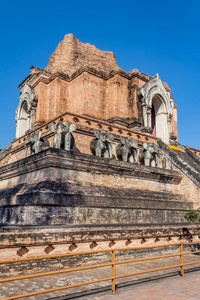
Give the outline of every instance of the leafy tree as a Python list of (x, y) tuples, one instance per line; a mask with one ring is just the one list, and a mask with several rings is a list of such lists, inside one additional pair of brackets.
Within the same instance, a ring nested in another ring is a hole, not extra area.
[[(184, 217), (188, 222), (192, 222), (193, 223), (197, 221), (200, 222), (200, 209), (199, 207), (196, 211), (192, 211), (185, 213)], [(198, 237), (200, 237), (200, 231), (198, 232), (197, 233)], [(198, 230), (200, 230), (200, 226), (197, 225)]]

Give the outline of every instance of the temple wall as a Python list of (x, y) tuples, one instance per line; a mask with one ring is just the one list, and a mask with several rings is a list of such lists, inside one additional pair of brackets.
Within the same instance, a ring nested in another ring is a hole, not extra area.
[(45, 109), (48, 105), (49, 100), (48, 95), (48, 87), (45, 83), (41, 82), (34, 88), (38, 99), (37, 107), (36, 112), (35, 126), (40, 125), (46, 121), (48, 119), (49, 109)]
[(61, 79), (59, 79), (59, 87), (58, 89), (59, 93), (58, 100), (56, 101), (60, 102), (60, 105), (57, 106), (57, 112), (56, 116), (58, 116), (62, 114), (66, 111), (68, 110), (69, 100), (69, 83)]
[(131, 118), (133, 114), (130, 113), (128, 106), (128, 79), (125, 78), (117, 74), (113, 77), (107, 81), (106, 100), (105, 115), (105, 119), (109, 119), (114, 117), (127, 118)]
[(117, 74), (109, 79), (107, 80), (84, 71), (83, 73), (69, 82), (56, 78), (47, 84), (39, 83), (34, 87), (38, 98), (38, 102), (36, 112), (36, 124), (39, 122), (46, 122), (65, 112), (69, 112), (92, 116), (101, 120), (106, 120), (110, 118), (117, 117), (128, 119), (135, 117), (137, 118), (140, 113), (138, 109), (142, 110), (136, 103), (138, 100), (134, 91), (133, 84), (135, 85), (135, 80), (130, 81), (126, 78)]
[(84, 72), (83, 75), (83, 94), (83, 115), (85, 115), (97, 118), (101, 120), (105, 119), (104, 115), (105, 113), (106, 90), (106, 80), (102, 78), (93, 75), (86, 72)]

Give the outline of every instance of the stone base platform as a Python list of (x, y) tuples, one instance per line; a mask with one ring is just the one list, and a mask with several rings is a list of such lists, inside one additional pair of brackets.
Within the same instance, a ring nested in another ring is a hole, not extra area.
[(141, 165), (121, 162), (114, 160), (99, 158), (90, 155), (82, 154), (74, 154), (61, 150), (53, 149), (49, 149), (40, 153), (0, 168), (0, 200), (0, 224), (5, 225), (44, 225), (97, 226), (143, 224), (176, 224), (184, 222), (184, 210), (192, 208), (192, 203), (186, 202), (184, 196), (179, 193), (177, 187), (182, 178), (179, 172), (172, 170), (161, 169), (148, 167)]
[[(186, 200), (184, 193), (180, 193), (179, 185), (182, 179), (182, 175), (179, 171), (148, 167), (141, 165), (122, 162), (111, 159), (98, 158), (87, 154), (76, 154), (61, 150), (51, 148), (37, 154), (0, 168), (0, 213), (1, 235), (6, 232), (15, 237), (13, 243), (18, 244), (17, 238), (23, 231), (23, 241), (29, 244), (25, 236), (28, 235), (30, 243), (41, 243), (40, 237), (48, 231), (52, 239), (55, 230), (57, 242), (87, 242), (107, 240), (137, 238), (157, 236), (180, 235), (183, 227), (189, 226), (184, 219), (184, 213), (193, 208), (192, 202)], [(11, 226), (14, 226), (14, 234), (12, 234)], [(37, 226), (37, 235), (33, 232)]]

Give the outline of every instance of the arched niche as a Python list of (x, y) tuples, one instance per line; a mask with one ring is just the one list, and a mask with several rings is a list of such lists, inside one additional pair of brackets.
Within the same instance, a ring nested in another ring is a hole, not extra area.
[(164, 142), (169, 143), (169, 138), (171, 131), (171, 122), (172, 112), (174, 104), (173, 100), (170, 99), (162, 82), (158, 74), (154, 75), (140, 90), (138, 94), (139, 99), (142, 105), (143, 125), (144, 131), (148, 132), (162, 139)]
[(21, 94), (20, 98), (20, 102), (18, 107), (16, 111), (16, 138), (18, 138), (25, 134), (28, 131), (33, 129), (34, 128), (35, 118), (35, 112), (37, 104), (37, 97), (34, 90), (30, 85), (26, 84), (25, 85)]
[(19, 135), (21, 136), (25, 134), (28, 129), (28, 106), (26, 101), (24, 101), (22, 105), (20, 110), (18, 122), (19, 130)]
[(168, 142), (169, 138), (168, 122), (167, 117), (167, 111), (165, 103), (162, 98), (161, 96), (156, 94), (152, 99), (151, 110), (151, 119), (152, 135), (160, 138), (164, 141)]

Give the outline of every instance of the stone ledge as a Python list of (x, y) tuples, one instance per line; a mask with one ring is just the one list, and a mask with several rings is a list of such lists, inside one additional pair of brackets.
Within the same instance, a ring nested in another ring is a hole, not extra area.
[(179, 184), (182, 178), (181, 174), (177, 171), (157, 168), (154, 168), (141, 165), (123, 162), (113, 159), (101, 158), (86, 154), (71, 153), (63, 150), (50, 148), (41, 152), (5, 166), (0, 168), (0, 181), (32, 172), (43, 169), (50, 168), (74, 170), (81, 172), (85, 172), (93, 174), (99, 174), (117, 176), (127, 177), (132, 178), (145, 179), (159, 182), (164, 183), (168, 183)]
[(0, 242), (0, 247), (13, 246), (13, 247), (22, 246), (32, 246), (52, 244), (80, 243), (84, 242), (117, 240), (130, 239), (161, 237), (177, 236), (178, 237), (183, 235), (183, 229), (193, 234), (197, 231), (195, 224), (191, 225), (187, 223), (173, 224), (171, 222), (170, 227), (162, 224), (152, 224), (149, 228), (149, 224), (129, 224), (130, 225), (124, 224), (114, 224), (109, 229), (109, 225), (87, 226), (73, 226), (73, 228), (66, 225), (58, 226), (0, 226), (0, 233), (1, 237)]

